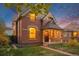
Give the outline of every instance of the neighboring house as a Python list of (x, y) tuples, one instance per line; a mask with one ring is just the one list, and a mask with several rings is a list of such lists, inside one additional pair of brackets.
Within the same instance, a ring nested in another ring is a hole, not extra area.
[(18, 19), (18, 18), (15, 20), (13, 20), (13, 35), (16, 36), (18, 43), (19, 44), (23, 45), (22, 44), (26, 45), (27, 44), (32, 44), (30, 45), (35, 44), (44, 44), (42, 43), (47, 42), (51, 44), (52, 43), (57, 43), (62, 42), (63, 34), (62, 36), (63, 32), (62, 30), (56, 23), (56, 21), (54, 17), (51, 13), (48, 13), (45, 17), (44, 15), (40, 15), (36, 16), (34, 13), (30, 13), (30, 11), (26, 11), (28, 12), (23, 13), (21, 17), (21, 18)]
[(70, 39), (77, 39), (79, 42), (79, 24), (75, 23), (76, 22), (71, 22), (71, 23), (67, 25), (64, 29), (64, 40), (68, 40), (67, 41)]

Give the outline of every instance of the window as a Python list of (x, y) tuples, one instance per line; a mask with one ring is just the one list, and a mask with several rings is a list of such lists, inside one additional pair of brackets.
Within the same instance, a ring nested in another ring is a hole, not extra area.
[(31, 21), (33, 21), (34, 23), (36, 16), (34, 13), (30, 13), (30, 17), (29, 15)]
[(49, 32), (47, 31), (45, 31), (44, 34), (45, 36), (49, 36)]
[(61, 31), (58, 30), (54, 30), (53, 34), (54, 32), (54, 38), (61, 38)]
[(36, 28), (29, 28), (29, 38), (32, 39), (36, 39)]
[(54, 30), (54, 38), (59, 38), (57, 37), (58, 35), (57, 34), (57, 30)]
[(51, 30), (51, 37), (52, 39), (54, 35), (54, 31), (52, 30)]
[(76, 37), (77, 36), (77, 32), (73, 32), (73, 36)]
[(79, 31), (78, 33), (78, 38), (79, 36)]

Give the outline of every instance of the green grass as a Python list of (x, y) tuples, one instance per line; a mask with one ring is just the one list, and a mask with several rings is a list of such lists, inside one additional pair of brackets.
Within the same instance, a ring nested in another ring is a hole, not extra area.
[(8, 48), (6, 49), (0, 49), (0, 55), (5, 56), (66, 56), (63, 54), (61, 54), (57, 52), (46, 49), (42, 48), (39, 46), (27, 46), (24, 48), (12, 49), (13, 48), (9, 49)]
[(70, 46), (66, 44), (53, 44), (48, 46), (51, 48), (53, 48), (57, 49), (68, 52), (70, 53), (79, 55), (79, 47), (77, 46)]
[(42, 48), (38, 46), (28, 46), (28, 49), (27, 47), (22, 49), (23, 51), (23, 55), (27, 55), (40, 56), (50, 56), (55, 55), (53, 56), (58, 55), (56, 56), (60, 55), (64, 55), (53, 51), (51, 51), (47, 49)]

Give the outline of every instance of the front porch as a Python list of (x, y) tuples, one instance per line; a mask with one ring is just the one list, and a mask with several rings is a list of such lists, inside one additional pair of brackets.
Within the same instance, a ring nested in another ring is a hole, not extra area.
[(43, 45), (44, 43), (49, 44), (55, 44), (62, 43), (63, 39), (63, 34), (62, 30), (54, 29), (45, 29), (47, 30), (43, 30)]

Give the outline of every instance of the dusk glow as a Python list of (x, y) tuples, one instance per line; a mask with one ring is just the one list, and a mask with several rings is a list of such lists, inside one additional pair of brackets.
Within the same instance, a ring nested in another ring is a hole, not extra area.
[(66, 3), (51, 3), (53, 4), (40, 3), (36, 4), (38, 3), (31, 4), (33, 3), (26, 4), (22, 3), (11, 4), (7, 3), (8, 4), (0, 4), (0, 55), (3, 56), (78, 56), (79, 54), (79, 4), (71, 3), (73, 4), (69, 3), (70, 4)]
[[(73, 21), (76, 20), (75, 22), (77, 22), (78, 24), (79, 20), (79, 4), (65, 4), (61, 3), (59, 4), (55, 4), (53, 3), (50, 9), (49, 8), (50, 13), (51, 11), (58, 23), (59, 24), (62, 26), (63, 25), (64, 26), (73, 20)], [(16, 13), (10, 9), (7, 8), (2, 5), (4, 4), (0, 4), (0, 17), (2, 17), (6, 22), (7, 26), (11, 27), (12, 21), (15, 14), (16, 16)]]

